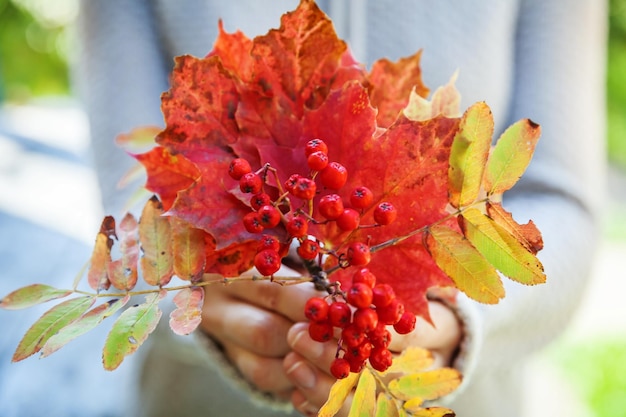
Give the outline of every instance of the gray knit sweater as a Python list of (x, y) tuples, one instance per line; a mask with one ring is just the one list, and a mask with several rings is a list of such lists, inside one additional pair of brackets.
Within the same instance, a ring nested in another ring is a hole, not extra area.
[[(597, 222), (603, 199), (605, 4), (602, 0), (458, 0), (324, 1), (318, 3), (333, 18), (339, 35), (348, 41), (357, 59), (370, 64), (381, 56), (396, 59), (423, 48), (422, 62), (424, 82), (432, 88), (445, 84), (456, 69), (460, 72), (457, 85), (462, 94), (462, 109), (477, 101), (486, 101), (494, 112), (497, 134), (514, 121), (527, 116), (542, 125), (543, 134), (532, 163), (521, 182), (507, 194), (505, 204), (521, 223), (531, 218), (543, 232), (546, 249), (539, 254), (548, 275), (548, 284), (532, 288), (506, 283), (507, 297), (496, 307), (463, 302), (461, 314), (467, 327), (465, 361), (464, 389), (449, 405), (461, 416), (521, 416), (523, 409), (520, 387), (523, 383), (522, 366), (526, 358), (561, 332), (576, 309), (588, 275), (597, 236)], [(296, 7), (298, 1), (276, 0), (91, 0), (83, 2), (80, 32), (83, 52), (77, 75), (90, 118), (94, 152), (107, 211), (118, 216), (129, 194), (118, 191), (114, 185), (133, 161), (111, 144), (117, 134), (145, 124), (163, 125), (158, 95), (166, 89), (173, 56), (188, 53), (204, 57), (217, 35), (217, 18), (222, 18), (228, 32), (239, 28), (251, 38), (279, 25), (279, 15)], [(155, 416), (280, 416), (289, 413), (245, 384), (216, 350), (199, 342), (172, 336), (166, 331), (158, 335), (145, 351), (141, 367), (142, 384), (137, 393), (138, 415)]]

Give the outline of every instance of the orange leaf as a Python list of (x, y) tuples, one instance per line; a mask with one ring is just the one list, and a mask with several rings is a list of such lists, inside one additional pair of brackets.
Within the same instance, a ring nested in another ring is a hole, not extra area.
[(498, 203), (487, 203), (487, 213), (495, 222), (506, 230), (518, 240), (531, 254), (537, 254), (543, 247), (543, 241), (541, 233), (531, 220), (527, 223), (521, 225), (514, 220), (512, 214), (507, 211)]
[(137, 280), (137, 267), (139, 256), (138, 225), (137, 221), (132, 214), (127, 213), (117, 227), (117, 234), (119, 241), (119, 247), (121, 254), (121, 258), (117, 260), (110, 262), (108, 266), (108, 274), (112, 285), (116, 288), (122, 290), (130, 290), (135, 287)]
[(206, 232), (193, 227), (188, 223), (174, 217), (170, 217), (171, 234), (172, 242), (172, 249), (174, 257), (173, 264), (173, 268), (175, 275), (184, 280), (199, 281), (204, 270), (205, 260), (205, 238)]
[(464, 236), (446, 226), (438, 225), (430, 228), (427, 238), (427, 242), (430, 253), (439, 267), (450, 276), (458, 288), (471, 298), (482, 303), (491, 304), (498, 303), (505, 293), (503, 285), (495, 269), (471, 244)]
[(202, 318), (201, 315), (204, 297), (204, 287), (194, 287), (181, 290), (174, 296), (173, 301), (177, 308), (171, 312), (169, 324), (171, 328), (176, 334), (183, 335), (189, 334), (195, 330), (200, 323)]
[(158, 286), (162, 286), (167, 285), (171, 279), (173, 274), (173, 260), (171, 244), (171, 231), (168, 218), (163, 216), (163, 206), (156, 197), (152, 197), (146, 204), (142, 212), (139, 227), (139, 237), (143, 253), (141, 260), (141, 265), (144, 279), (149, 285)]
[(115, 230), (115, 219), (111, 216), (107, 216), (103, 219), (92, 253), (88, 275), (88, 283), (95, 291), (105, 290), (110, 287), (110, 282), (108, 274), (108, 266), (111, 261), (111, 249), (114, 243), (112, 237), (116, 237)]

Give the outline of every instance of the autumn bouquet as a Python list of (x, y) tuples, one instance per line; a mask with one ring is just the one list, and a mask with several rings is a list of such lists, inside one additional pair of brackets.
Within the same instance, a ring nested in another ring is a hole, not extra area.
[[(103, 367), (113, 370), (145, 341), (163, 315), (158, 304), (170, 290), (176, 292), (169, 325), (177, 334), (189, 334), (199, 326), (205, 291), (236, 280), (269, 280), (283, 285), (311, 281), (327, 295), (310, 299), (304, 307), (312, 340), (337, 343), (337, 353), (330, 372), (339, 379), (319, 415), (332, 416), (356, 386), (354, 411), (364, 415), (442, 415), (453, 411), (422, 404), (456, 389), (461, 377), (455, 369), (427, 370), (432, 361), (427, 351), (412, 349), (394, 360), (388, 348), (392, 326), (397, 333), (412, 332), (417, 316), (430, 320), (427, 299), (432, 288), (452, 288), (481, 303), (496, 303), (505, 295), (500, 275), (527, 285), (544, 282), (543, 268), (535, 256), (542, 246), (540, 233), (531, 222), (520, 226), (499, 202), (501, 194), (511, 188), (527, 168), (540, 132), (539, 126), (527, 119), (509, 126), (491, 149), (494, 121), (486, 103), (476, 103), (460, 115), (458, 93), (452, 81), (431, 94), (421, 81), (420, 53), (397, 61), (379, 60), (368, 71), (352, 57), (344, 42), (336, 37), (331, 21), (309, 0), (303, 0), (297, 9), (283, 16), (280, 28), (252, 40), (240, 32), (227, 34), (222, 27), (212, 51), (205, 57), (179, 56), (171, 76), (171, 89), (161, 97), (166, 127), (150, 138), (154, 146), (147, 152), (134, 155), (148, 173), (145, 188), (154, 194), (146, 203), (139, 221), (130, 213), (117, 222), (110, 216), (103, 220), (86, 273), (90, 291), (79, 290), (82, 274), (68, 291), (37, 283), (17, 290), (0, 300), (0, 308), (17, 309), (56, 299), (68, 298), (51, 308), (26, 332), (12, 359), (17, 362), (37, 353), (47, 356), (120, 310), (103, 347)], [(277, 273), (286, 256), (295, 257), (308, 273), (298, 277), (283, 277)], [(139, 140), (147, 131), (141, 129), (122, 137), (124, 142)], [(131, 296), (146, 295), (144, 302), (129, 306)], [(148, 289), (135, 289), (140, 276)]]

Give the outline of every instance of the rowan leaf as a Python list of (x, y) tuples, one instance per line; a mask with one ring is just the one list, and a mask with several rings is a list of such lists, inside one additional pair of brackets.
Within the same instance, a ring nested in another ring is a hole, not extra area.
[(499, 194), (511, 189), (523, 174), (530, 162), (541, 133), (541, 129), (539, 125), (528, 119), (522, 119), (512, 125), (504, 131), (497, 141), (488, 159), (483, 180), (483, 187), (487, 192), (488, 195)]
[(475, 208), (465, 210), (461, 217), (462, 228), (466, 237), (489, 262), (498, 270), (511, 279), (527, 285), (532, 285), (542, 283), (546, 280), (542, 264), (532, 253), (527, 250), (523, 243), (518, 241), (514, 235)]
[(67, 300), (56, 305), (44, 313), (27, 331), (19, 343), (12, 359), (13, 362), (18, 362), (40, 351), (46, 342), (56, 333), (82, 315), (95, 301), (95, 297), (85, 296)]
[(356, 388), (348, 417), (375, 417), (376, 397), (376, 381), (373, 375), (366, 367), (361, 372), (361, 376)]
[(202, 319), (201, 315), (204, 297), (204, 287), (195, 287), (191, 288), (186, 288), (181, 290), (174, 296), (173, 301), (176, 307), (171, 313), (169, 323), (171, 328), (176, 334), (183, 335), (187, 335), (194, 331), (198, 326)]
[(426, 401), (436, 399), (448, 394), (455, 390), (461, 383), (461, 375), (456, 369), (450, 368), (442, 368), (440, 369), (407, 375), (393, 380), (388, 384), (388, 389), (395, 397), (406, 401), (416, 397)]
[(398, 407), (395, 402), (384, 393), (379, 393), (378, 396), (376, 406), (376, 412), (375, 417), (399, 417)]
[(131, 296), (127, 296), (122, 299), (113, 299), (100, 305), (89, 311), (76, 320), (61, 329), (46, 342), (41, 351), (42, 358), (50, 355), (60, 349), (71, 341), (93, 329), (106, 318), (114, 314), (127, 304)]
[(408, 409), (406, 410), (410, 412), (412, 417), (453, 417), (456, 415), (454, 411), (450, 409), (443, 407), (429, 407), (423, 408), (419, 408), (414, 410)]
[(132, 214), (127, 213), (117, 226), (117, 235), (119, 242), (120, 259), (114, 260), (108, 264), (108, 276), (111, 283), (114, 287), (120, 290), (128, 291), (134, 288), (137, 282), (138, 273), (139, 247), (139, 241), (138, 222)]
[(157, 286), (162, 286), (167, 285), (171, 279), (173, 274), (173, 258), (171, 244), (171, 231), (169, 219), (163, 215), (164, 213), (162, 204), (156, 197), (152, 197), (145, 205), (141, 215), (139, 226), (139, 238), (143, 254), (140, 263), (142, 268), (144, 280), (150, 285)]
[(332, 386), (328, 398), (318, 412), (318, 417), (333, 417), (339, 411), (354, 387), (357, 383), (361, 375), (360, 373), (350, 373), (346, 378), (338, 379)]
[(420, 95), (416, 89), (411, 90), (408, 105), (403, 109), (403, 114), (409, 119), (415, 121), (423, 121), (440, 116), (455, 118), (461, 116), (460, 105), (461, 96), (455, 85), (458, 75), (458, 71), (452, 75), (447, 85), (437, 88), (429, 100)]
[(115, 219), (111, 216), (106, 216), (103, 220), (101, 224), (100, 230), (97, 236), (90, 261), (90, 265), (87, 276), (90, 287), (97, 291), (106, 290), (110, 287), (110, 282), (108, 274), (108, 266), (111, 261), (111, 249), (114, 243), (113, 237), (116, 237), (115, 224)]
[(543, 241), (541, 233), (531, 219), (527, 224), (520, 224), (515, 221), (511, 213), (507, 211), (498, 203), (488, 202), (486, 206), (488, 215), (499, 225), (505, 229), (519, 241), (527, 250), (533, 254), (537, 254), (543, 247)]
[(158, 307), (159, 301), (166, 296), (166, 290), (161, 290), (159, 293), (151, 294), (146, 297), (145, 303), (133, 306), (125, 310), (116, 321), (113, 325), (106, 339), (103, 351), (103, 365), (106, 370), (113, 370), (119, 367), (125, 357), (135, 352), (155, 329), (161, 317), (162, 312)]
[(170, 221), (172, 241), (173, 261), (173, 270), (175, 275), (184, 280), (197, 281), (201, 278), (204, 269), (206, 253), (206, 232), (192, 226), (188, 223), (175, 217), (171, 217)]
[(503, 285), (495, 269), (471, 244), (465, 237), (455, 230), (443, 225), (435, 225), (428, 230), (427, 243), (430, 252), (437, 265), (451, 277), (458, 289), (462, 291), (471, 298), (482, 303), (491, 304), (498, 303), (505, 293)]
[(74, 292), (70, 290), (60, 289), (44, 284), (33, 284), (18, 289), (8, 294), (1, 299), (0, 300), (0, 308), (11, 310), (21, 309), (31, 307), (51, 300), (66, 297)]
[(458, 131), (455, 136), (450, 153), (449, 183), (450, 199), (451, 205), (456, 208), (471, 204), (477, 199), (480, 189), (485, 165), (488, 156), (494, 129), (493, 114), (485, 102), (479, 102), (468, 108), (462, 117)]
[(161, 130), (161, 128), (156, 126), (141, 126), (134, 128), (127, 133), (119, 134), (115, 139), (116, 144), (122, 147), (128, 152), (135, 153), (140, 152), (144, 152), (154, 147), (155, 138)]
[(385, 374), (401, 373), (406, 374), (414, 373), (422, 371), (432, 365), (434, 361), (433, 355), (429, 350), (417, 347), (409, 347), (404, 350), (400, 356), (394, 358), (392, 364), (385, 372)]

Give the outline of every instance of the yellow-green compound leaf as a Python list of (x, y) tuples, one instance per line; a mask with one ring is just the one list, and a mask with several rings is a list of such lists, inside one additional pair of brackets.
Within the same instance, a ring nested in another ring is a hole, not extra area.
[(173, 275), (173, 258), (171, 246), (171, 231), (169, 219), (163, 216), (163, 207), (161, 203), (154, 195), (146, 204), (143, 209), (139, 225), (139, 237), (143, 253), (141, 260), (141, 265), (144, 279), (149, 285), (158, 286), (163, 286), (168, 284)]
[(506, 211), (499, 203), (488, 202), (486, 205), (487, 213), (492, 220), (507, 230), (512, 235), (530, 252), (534, 254), (538, 253), (543, 247), (543, 239), (541, 233), (532, 220), (525, 224), (521, 224), (517, 223), (510, 212)]
[(468, 205), (477, 199), (479, 192), (494, 130), (494, 122), (491, 110), (484, 102), (479, 102), (467, 109), (463, 116), (457, 133), (452, 144), (450, 156), (449, 179), (450, 202), (453, 207), (460, 207)]
[(127, 213), (117, 226), (117, 235), (119, 242), (119, 247), (121, 254), (121, 258), (109, 263), (108, 268), (109, 279), (114, 287), (120, 290), (127, 291), (131, 290), (135, 287), (138, 277), (137, 267), (139, 256), (138, 223), (133, 214)]
[(439, 398), (452, 392), (458, 387), (461, 382), (461, 375), (456, 369), (448, 368), (443, 368), (435, 370), (408, 375), (392, 380), (388, 386), (390, 392), (397, 398), (407, 401), (416, 398), (427, 401)]
[(432, 365), (434, 361), (432, 354), (429, 350), (417, 347), (407, 347), (401, 355), (393, 359), (392, 365), (383, 373), (387, 374), (394, 373), (410, 374), (422, 371)]
[(206, 256), (205, 249), (205, 239), (206, 233), (200, 229), (194, 228), (188, 223), (175, 217), (171, 217), (170, 222), (172, 234), (172, 245), (174, 257), (173, 266), (175, 275), (184, 280), (188, 280), (195, 281), (200, 279), (204, 270)]
[(354, 387), (359, 379), (361, 373), (350, 373), (346, 378), (338, 379), (332, 386), (327, 400), (320, 409), (318, 413), (318, 417), (333, 417), (339, 411)]
[(59, 289), (43, 284), (33, 284), (28, 286), (20, 288), (8, 294), (0, 300), (0, 308), (10, 310), (14, 310), (26, 308), (46, 302), (51, 300), (66, 297), (74, 292), (70, 290)]
[(189, 334), (197, 328), (201, 321), (201, 315), (204, 296), (204, 287), (195, 287), (193, 288), (186, 288), (179, 291), (172, 300), (177, 307), (171, 312), (169, 324), (171, 328), (176, 334), (183, 335)]
[(488, 160), (483, 180), (483, 186), (488, 195), (503, 193), (513, 187), (525, 171), (531, 159), (541, 132), (540, 126), (528, 119), (522, 119), (509, 127), (499, 138)]
[(375, 417), (399, 417), (399, 412), (395, 401), (387, 396), (386, 394), (380, 393), (377, 400), (376, 407), (376, 412)]
[(542, 265), (535, 255), (528, 251), (524, 244), (503, 227), (496, 223), (477, 209), (472, 208), (465, 211), (462, 215), (462, 225), (465, 235), (485, 258), (498, 270), (511, 279), (527, 285), (532, 285), (545, 282), (546, 278)]
[(356, 388), (348, 417), (375, 417), (376, 399), (376, 381), (369, 369), (365, 368), (361, 372), (361, 376)]
[(444, 225), (435, 225), (429, 229), (429, 233), (426, 240), (429, 252), (437, 264), (454, 282), (457, 288), (478, 302), (489, 304), (496, 304), (505, 294), (504, 287), (496, 270), (472, 245), (465, 237), (456, 231)]
[(158, 307), (158, 302), (166, 295), (166, 291), (162, 289), (159, 293), (148, 295), (144, 304), (137, 305), (129, 308), (123, 312), (113, 325), (107, 337), (103, 351), (103, 365), (106, 370), (114, 370), (120, 365), (125, 357), (135, 352), (155, 329), (161, 317), (162, 312)]
[(67, 300), (53, 307), (43, 314), (29, 329), (23, 337), (18, 346), (11, 361), (18, 362), (40, 351), (46, 342), (55, 334), (63, 328), (84, 314), (84, 312), (95, 302), (95, 297), (87, 296)]
[(130, 296), (127, 296), (122, 299), (114, 299), (100, 305), (89, 311), (73, 322), (63, 328), (46, 342), (41, 351), (42, 358), (50, 355), (60, 349), (71, 341), (93, 329), (106, 318), (114, 314), (129, 301)]

